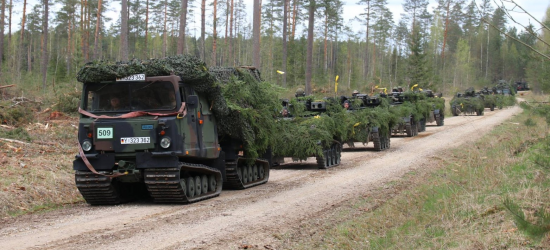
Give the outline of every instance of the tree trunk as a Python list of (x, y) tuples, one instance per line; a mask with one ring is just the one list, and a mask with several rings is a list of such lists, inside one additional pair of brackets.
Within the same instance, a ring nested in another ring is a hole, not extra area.
[(306, 68), (306, 78), (305, 91), (306, 95), (310, 95), (312, 91), (311, 81), (312, 79), (312, 67), (313, 41), (314, 35), (313, 37), (314, 27), (314, 15), (316, 6), (315, 5), (315, 0), (310, 0), (309, 12), (308, 23), (308, 30), (307, 45)]
[(72, 51), (72, 36), (71, 38), (72, 32), (72, 19), (73, 17), (71, 13), (69, 16), (68, 31), (67, 29), (68, 34), (67, 38), (67, 48), (66, 65), (67, 73), (65, 74), (69, 75), (71, 70)]
[(325, 7), (325, 21), (324, 38), (324, 42), (323, 67), (323, 71), (326, 75), (328, 67), (328, 62), (327, 45), (328, 27), (328, 14), (326, 10), (327, 7)]
[(49, 59), (48, 61), (48, 22), (49, 4), (49, 0), (44, 0), (43, 2), (44, 6), (43, 21), (43, 35), (42, 40), (43, 38), (42, 45), (42, 61), (41, 65), (42, 77), (42, 88), (44, 92), (46, 88), (47, 72)]
[(148, 42), (148, 29), (149, 5), (149, 0), (147, 0), (146, 3), (146, 9), (145, 26), (145, 32), (144, 49), (145, 50), (144, 52), (147, 59), (149, 57)]
[(7, 47), (10, 48), (11, 42), (11, 31), (12, 17), (12, 13), (13, 7), (12, 0), (10, 0), (9, 7), (9, 11), (8, 28), (8, 34)]
[(95, 60), (99, 59), (99, 33), (101, 21), (101, 8), (102, 0), (99, 0), (98, 3), (98, 7), (96, 19), (96, 28), (94, 38), (94, 57), (93, 55), (94, 60)]
[(2, 79), (2, 68), (3, 60), (4, 42), (4, 37), (5, 17), (5, 12), (6, 2), (7, 1), (3, 0), (1, 2), (0, 21), (0, 79)]
[(22, 17), (21, 29), (20, 40), (20, 47), (21, 49), (24, 41), (25, 26), (26, 18), (26, 6), (27, 0), (24, 0), (24, 3)]
[(259, 69), (260, 67), (260, 29), (261, 25), (260, 24), (261, 20), (260, 17), (261, 13), (260, 4), (260, 0), (254, 0), (253, 11), (253, 66), (254, 66)]
[(292, 29), (291, 40), (294, 40), (295, 37), (296, 23), (297, 7), (299, 0), (294, 0), (293, 11), (292, 24), (293, 22)]
[(121, 7), (121, 30), (120, 39), (121, 37), (120, 46), (121, 54), (120, 54), (122, 62), (123, 61), (128, 61), (129, 54), (128, 47), (128, 0), (122, 0)]
[(485, 74), (485, 78), (486, 80), (488, 75), (489, 61), (489, 47), (490, 31), (488, 26), (487, 33), (487, 38), (486, 55), (486, 65)]
[(29, 72), (29, 74), (32, 70), (32, 45), (33, 43), (32, 36), (29, 35), (30, 39), (29, 38), (29, 43), (27, 47), (27, 72)]
[(447, 6), (447, 13), (445, 25), (444, 35), (444, 39), (442, 49), (442, 59), (444, 62), (445, 64), (445, 59), (444, 57), (446, 44), (448, 28), (449, 20), (449, 14), (450, 16), (449, 8), (451, 0), (446, 0), (448, 1)]
[(200, 46), (201, 44), (200, 53), (200, 57), (204, 62), (205, 60), (205, 16), (206, 0), (202, 0), (201, 3), (201, 39)]
[(286, 74), (287, 68), (286, 70), (287, 60), (287, 18), (288, 14), (289, 0), (284, 0), (283, 9), (283, 41), (282, 70), (284, 72), (282, 75), (283, 80), (282, 78), (283, 87), (287, 88), (286, 87)]
[(188, 0), (182, 0), (180, 20), (179, 29), (179, 36), (177, 50), (177, 54), (180, 55), (184, 53), (185, 49), (186, 42), (185, 39), (185, 32), (186, 28), (187, 14)]
[(86, 49), (85, 57), (86, 61), (89, 61), (90, 59), (90, 55), (89, 57), (90, 51), (90, 34), (91, 24), (90, 26), (91, 20), (91, 11), (90, 4), (87, 0), (86, 3), (86, 16), (87, 14), (86, 23), (86, 33), (85, 45)]
[[(230, 66), (234, 66), (235, 63), (233, 49), (233, 27), (234, 17), (234, 0), (231, 0), (230, 5), (230, 14), (229, 33), (229, 46), (228, 50), (229, 54), (229, 64)], [(255, 0), (254, 4), (256, 2)]]
[(164, 15), (163, 32), (163, 46), (162, 50), (163, 52), (163, 57), (166, 57), (167, 51), (167, 14), (167, 8), (168, 4), (167, 0), (165, 0), (164, 3)]
[(369, 30), (370, 16), (370, 1), (368, 1), (367, 4), (367, 10), (366, 21), (367, 19), (366, 28), (366, 39), (364, 65), (364, 77), (367, 78), (369, 71), (369, 51), (368, 47), (369, 39), (369, 34), (370, 28)]
[(217, 0), (214, 0), (213, 5), (213, 38), (212, 57), (212, 64), (213, 66), (217, 66), (217, 58), (216, 54), (217, 46), (217, 29), (216, 31), (217, 25)]
[(80, 37), (81, 35), (80, 43), (80, 47), (82, 51), (83, 54), (85, 54), (85, 50), (84, 43), (85, 39), (84, 30), (85, 17), (84, 13), (85, 9), (84, 9), (86, 1), (87, 0), (81, 0), (80, 9)]

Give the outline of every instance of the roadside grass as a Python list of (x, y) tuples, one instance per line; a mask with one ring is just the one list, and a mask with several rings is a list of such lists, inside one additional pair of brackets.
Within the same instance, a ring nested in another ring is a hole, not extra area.
[[(550, 151), (548, 135), (548, 126), (543, 118), (535, 116), (527, 110), (500, 125), (476, 142), (459, 148), (446, 150), (444, 158), (434, 159), (434, 168), (421, 173), (403, 177), (401, 183), (390, 183), (391, 188), (397, 188), (396, 194), (387, 196), (387, 200), (380, 202), (367, 196), (359, 200), (352, 201), (343, 213), (334, 214), (329, 223), (320, 225), (323, 233), (317, 237), (285, 240), (284, 248), (299, 249), (490, 249), (520, 248), (550, 249), (550, 195), (550, 180), (549, 175)], [(293, 238), (292, 234), (286, 237)]]

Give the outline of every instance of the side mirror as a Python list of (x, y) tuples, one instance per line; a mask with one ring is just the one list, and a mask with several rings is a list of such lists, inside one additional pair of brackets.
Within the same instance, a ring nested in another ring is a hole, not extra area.
[(199, 102), (199, 97), (196, 95), (189, 95), (186, 99), (186, 104), (191, 108), (196, 108)]

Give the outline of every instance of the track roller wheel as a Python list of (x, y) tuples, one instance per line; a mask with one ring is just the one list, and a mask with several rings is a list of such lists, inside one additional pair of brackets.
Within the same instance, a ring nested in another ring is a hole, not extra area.
[(188, 177), (186, 178), (186, 182), (187, 192), (186, 190), (187, 197), (192, 198), (195, 196), (196, 187), (195, 185), (194, 178), (192, 177)]
[(215, 191), (217, 186), (217, 182), (215, 176), (213, 175), (209, 175), (208, 178), (208, 188), (209, 186), (208, 190), (211, 191)]
[(208, 178), (206, 175), (203, 175), (199, 178), (201, 178), (201, 186), (202, 194), (204, 194), (208, 193), (209, 189), (209, 185)]

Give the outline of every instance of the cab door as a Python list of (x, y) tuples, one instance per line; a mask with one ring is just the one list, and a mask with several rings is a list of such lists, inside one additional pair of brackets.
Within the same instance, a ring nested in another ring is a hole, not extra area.
[(200, 145), (201, 145), (201, 156), (208, 158), (218, 158), (220, 148), (219, 148), (217, 128), (216, 120), (211, 110), (211, 107), (207, 100), (203, 95), (199, 97), (200, 102), (199, 107), (197, 113), (198, 123), (198, 129), (199, 137), (202, 138)]

